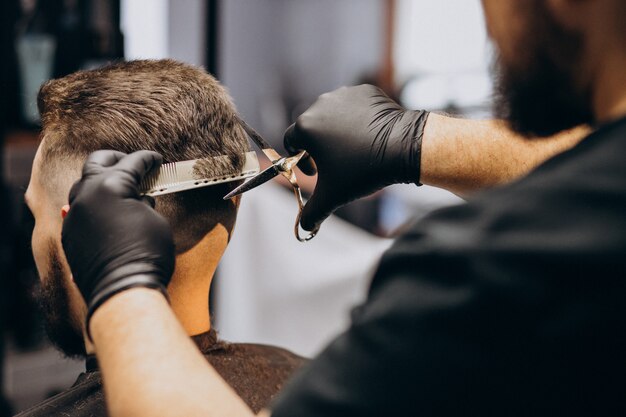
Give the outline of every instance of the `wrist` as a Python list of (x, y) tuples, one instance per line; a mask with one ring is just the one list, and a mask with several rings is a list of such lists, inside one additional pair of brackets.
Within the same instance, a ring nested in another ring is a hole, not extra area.
[(91, 332), (93, 343), (98, 344), (98, 341), (102, 342), (106, 335), (113, 328), (119, 329), (123, 325), (141, 321), (146, 317), (150, 317), (153, 313), (154, 306), (166, 305), (169, 310), (168, 302), (161, 291), (152, 288), (142, 287), (136, 287), (117, 293), (106, 300), (98, 309), (94, 311), (89, 322), (87, 324), (88, 328)]
[(154, 274), (137, 274), (116, 280), (94, 292), (88, 303), (88, 310), (86, 318), (86, 325), (87, 335), (90, 341), (93, 341), (90, 329), (90, 323), (93, 316), (103, 305), (120, 294), (137, 289), (144, 289), (161, 293), (169, 303), (169, 298), (165, 287), (161, 282), (160, 277)]
[(449, 117), (435, 113), (430, 113), (427, 121), (424, 127), (424, 131), (422, 140), (420, 168), (420, 183), (428, 185), (433, 185), (433, 173), (437, 172), (435, 164), (444, 164), (448, 161), (437, 161), (436, 157), (432, 158), (436, 153), (438, 140), (442, 135), (442, 126), (444, 126)]
[(402, 175), (401, 182), (408, 183), (414, 183), (421, 186), (422, 146), (425, 130), (430, 114), (430, 112), (422, 110), (416, 111), (410, 110), (410, 120), (409, 124), (404, 126), (398, 141), (402, 158), (404, 162), (404, 172)]

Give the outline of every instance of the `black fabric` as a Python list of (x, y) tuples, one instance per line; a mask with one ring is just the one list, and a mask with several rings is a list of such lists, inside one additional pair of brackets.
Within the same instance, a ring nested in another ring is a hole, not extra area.
[(107, 415), (102, 382), (100, 371), (92, 371), (80, 374), (78, 378), (72, 387), (17, 415), (19, 417), (42, 417), (46, 416), (81, 417), (98, 417)]
[[(288, 378), (305, 363), (305, 359), (286, 350), (277, 347), (255, 344), (233, 344), (218, 340), (215, 330), (191, 337), (207, 360), (255, 413), (268, 406)], [(89, 356), (86, 361), (86, 372), (81, 374), (71, 388), (19, 414), (18, 417), (41, 417), (45, 416), (82, 417), (103, 417), (107, 414), (101, 375), (95, 356)]]
[(528, 176), (508, 186), (485, 192), (463, 205), (441, 210), (415, 225), (385, 254), (372, 283), (367, 302), (353, 312), (351, 327), (313, 361), (287, 386), (273, 405), (272, 417), (349, 416), (609, 416), (626, 414), (626, 118), (599, 129), (572, 150), (553, 158)]

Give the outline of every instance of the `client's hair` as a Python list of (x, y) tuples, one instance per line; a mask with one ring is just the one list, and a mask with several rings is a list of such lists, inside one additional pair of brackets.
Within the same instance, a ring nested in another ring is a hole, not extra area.
[[(234, 172), (243, 166), (245, 153), (249, 148), (245, 134), (237, 122), (235, 109), (225, 89), (210, 75), (198, 68), (171, 60), (143, 60), (118, 63), (94, 70), (78, 72), (60, 79), (49, 81), (40, 88), (38, 104), (42, 122), (44, 142), (41, 151), (42, 178), (47, 178), (47, 188), (59, 182), (54, 177), (67, 175), (68, 167), (79, 170), (87, 156), (95, 150), (110, 149), (128, 153), (144, 149), (156, 151), (163, 155), (165, 163), (226, 155)], [(233, 227), (236, 214), (235, 203), (221, 199), (236, 184), (228, 183), (156, 198), (156, 207), (171, 223), (179, 253), (190, 248), (218, 223), (222, 223), (230, 231)], [(207, 175), (212, 175), (209, 165)]]

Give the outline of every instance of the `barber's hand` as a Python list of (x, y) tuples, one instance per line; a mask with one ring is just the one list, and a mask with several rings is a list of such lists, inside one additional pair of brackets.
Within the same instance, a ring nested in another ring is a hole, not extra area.
[(128, 155), (113, 151), (97, 151), (89, 156), (83, 168), (82, 177), (71, 189), (69, 199), (70, 209), (63, 223), (62, 242), (74, 279), (88, 305), (87, 325), (92, 314), (100, 305), (115, 294), (133, 287), (147, 287), (161, 290), (164, 294), (174, 269), (174, 244), (168, 222), (151, 207), (139, 194), (139, 185), (143, 177), (154, 168), (160, 166), (162, 159), (158, 153), (142, 151)]
[[(339, 207), (354, 200), (370, 194), (388, 185), (399, 183), (420, 183), (421, 140), (428, 115), (426, 111), (407, 111), (385, 95), (383, 91), (371, 85), (362, 85), (357, 87), (341, 88), (333, 92), (322, 95), (285, 133), (285, 148), (292, 154), (305, 149), (313, 159), (318, 172), (317, 184), (314, 192), (304, 209), (301, 224), (304, 229), (313, 230), (326, 218)], [(315, 170), (309, 160), (303, 160), (299, 166), (307, 174), (314, 174)]]

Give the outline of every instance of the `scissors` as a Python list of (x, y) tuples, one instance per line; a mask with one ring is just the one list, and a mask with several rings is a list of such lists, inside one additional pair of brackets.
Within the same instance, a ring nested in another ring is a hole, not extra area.
[(307, 236), (303, 237), (300, 234), (300, 222), (304, 205), (302, 195), (295, 173), (293, 169), (306, 154), (306, 151), (302, 151), (291, 157), (283, 157), (274, 149), (251, 127), (239, 117), (239, 122), (246, 133), (272, 163), (272, 165), (230, 192), (223, 198), (226, 200), (251, 190), (271, 180), (280, 174), (286, 178), (292, 186), (298, 205), (298, 212), (294, 228), (294, 232), (298, 241), (303, 242), (309, 241), (315, 237), (319, 229), (319, 227), (310, 232)]

